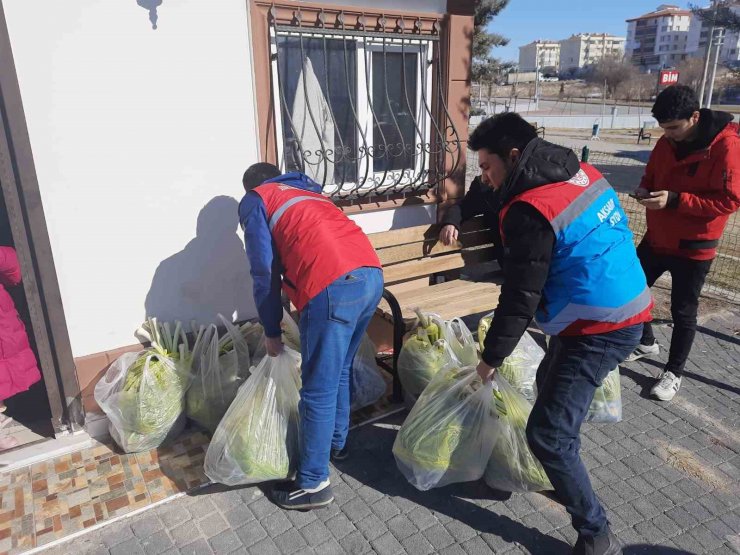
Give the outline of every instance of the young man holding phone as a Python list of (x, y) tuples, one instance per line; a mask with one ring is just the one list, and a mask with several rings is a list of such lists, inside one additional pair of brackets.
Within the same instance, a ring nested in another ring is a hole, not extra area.
[[(637, 250), (649, 287), (666, 271), (672, 275), (671, 296), (671, 312), (674, 325), (667, 365), (651, 391), (651, 395), (659, 400), (671, 401), (680, 388), (682, 373), (695, 337), (699, 296), (712, 262), (716, 255), (716, 247), (730, 216), (740, 208), (740, 141), (738, 127), (729, 113), (700, 108), (695, 92), (687, 86), (677, 85), (667, 88), (657, 96), (652, 112), (664, 132), (651, 154), (640, 186), (633, 195), (646, 209), (647, 230)], [(658, 354), (659, 350), (650, 323), (646, 321), (640, 344), (627, 361)]]

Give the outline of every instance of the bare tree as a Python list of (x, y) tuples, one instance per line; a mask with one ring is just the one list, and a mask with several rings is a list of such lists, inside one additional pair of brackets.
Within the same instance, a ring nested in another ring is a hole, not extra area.
[(710, 7), (704, 8), (690, 3), (690, 10), (700, 19), (708, 24), (717, 27), (722, 27), (729, 31), (740, 31), (740, 15), (732, 8), (736, 6), (736, 1), (726, 0), (714, 0)]
[(679, 82), (688, 86), (698, 92), (701, 86), (701, 81), (703, 76), (704, 60), (701, 58), (688, 58), (680, 63), (678, 67), (679, 75)]
[(620, 88), (634, 76), (637, 72), (636, 68), (620, 57), (605, 57), (591, 67), (586, 73), (586, 81), (596, 84), (606, 85), (607, 95), (610, 98), (615, 98)]

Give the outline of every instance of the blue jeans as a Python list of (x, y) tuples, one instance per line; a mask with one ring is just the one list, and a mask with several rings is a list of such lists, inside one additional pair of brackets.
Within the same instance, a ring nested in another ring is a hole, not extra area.
[(538, 369), (537, 380), (538, 395), (527, 425), (527, 438), (534, 455), (538, 458), (555, 489), (555, 493), (571, 515), (573, 527), (583, 536), (598, 536), (607, 532), (608, 522), (604, 511), (593, 489), (586, 469), (579, 455), (581, 425), (593, 399), (594, 393), (609, 372), (625, 360), (638, 344), (642, 333), (642, 323), (604, 334), (566, 337), (551, 336), (546, 355)]
[(382, 295), (383, 277), (380, 268), (362, 267), (341, 276), (308, 302), (301, 313), (299, 324), (301, 339), (302, 369), (302, 384), (300, 405), (301, 449), (296, 480), (299, 488), (314, 488), (329, 477), (330, 450), (344, 448), (349, 427), (351, 370), (352, 362)]

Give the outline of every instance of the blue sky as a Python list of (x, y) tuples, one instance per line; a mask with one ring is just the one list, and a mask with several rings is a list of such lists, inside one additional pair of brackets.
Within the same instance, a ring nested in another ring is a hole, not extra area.
[[(626, 19), (639, 16), (654, 10), (662, 3), (678, 5), (685, 8), (689, 3), (685, 0), (673, 1), (645, 0), (510, 0), (509, 4), (492, 23), (489, 30), (502, 34), (512, 40), (508, 46), (494, 49), (493, 55), (506, 61), (518, 61), (518, 47), (537, 39), (550, 39), (559, 40), (581, 32), (604, 32), (622, 36), (626, 35)], [(700, 0), (694, 0), (694, 4), (705, 4)]]

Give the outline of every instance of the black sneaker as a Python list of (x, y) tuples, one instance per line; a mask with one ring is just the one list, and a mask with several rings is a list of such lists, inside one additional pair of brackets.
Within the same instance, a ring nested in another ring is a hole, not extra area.
[(274, 503), (283, 509), (292, 510), (301, 510), (305, 511), (323, 507), (330, 504), (334, 499), (329, 480), (327, 480), (315, 488), (308, 490), (299, 488), (294, 481), (282, 482), (273, 486), (271, 493), (271, 498)]
[(342, 461), (346, 460), (349, 456), (349, 449), (346, 444), (342, 449), (336, 449), (332, 448), (330, 454), (330, 461)]
[(616, 536), (609, 529), (607, 534), (599, 536), (579, 536), (572, 552), (575, 555), (622, 555), (622, 545)]

